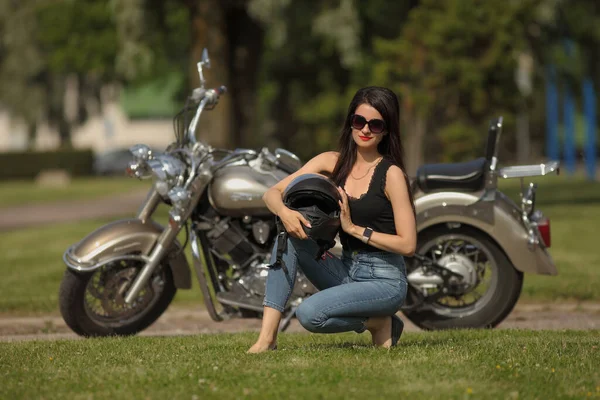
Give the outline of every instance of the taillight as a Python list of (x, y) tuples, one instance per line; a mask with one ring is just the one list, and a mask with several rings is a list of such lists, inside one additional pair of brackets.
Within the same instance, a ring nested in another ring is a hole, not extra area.
[(544, 217), (537, 221), (538, 230), (542, 239), (543, 240), (546, 247), (550, 247), (551, 245), (551, 237), (550, 220), (546, 217)]

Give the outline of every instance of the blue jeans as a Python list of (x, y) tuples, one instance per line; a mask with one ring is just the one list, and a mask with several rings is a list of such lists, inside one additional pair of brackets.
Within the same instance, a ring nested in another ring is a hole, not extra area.
[[(371, 252), (351, 252), (344, 250), (341, 259), (327, 252), (320, 260), (315, 260), (317, 245), (312, 239), (303, 240), (289, 237), (286, 250), (283, 254), (282, 259), (289, 273), (289, 278), (282, 267), (270, 269), (268, 274), (265, 297), (263, 305), (283, 312), (291, 294), (297, 271), (299, 265), (306, 276), (319, 291), (302, 302), (296, 312), (296, 317), (304, 328), (312, 332), (325, 333), (333, 333), (350, 331), (363, 332), (365, 328), (364, 324), (368, 317), (379, 316), (390, 316), (396, 313), (404, 301), (407, 293), (406, 269), (404, 259), (401, 255), (385, 251)], [(274, 263), (277, 244), (271, 257)]]

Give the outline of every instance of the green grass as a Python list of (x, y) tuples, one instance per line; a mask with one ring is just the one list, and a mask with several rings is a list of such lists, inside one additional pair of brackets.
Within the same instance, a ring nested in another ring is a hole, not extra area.
[[(600, 282), (600, 254), (597, 241), (597, 227), (600, 222), (600, 183), (587, 181), (580, 177), (569, 179), (563, 176), (548, 176), (532, 179), (538, 185), (536, 204), (551, 221), (552, 244), (550, 252), (558, 268), (559, 276), (546, 276), (526, 274), (522, 299), (534, 301), (561, 301), (566, 300), (589, 301), (600, 301), (600, 295), (595, 287), (595, 282)], [(519, 204), (519, 180), (499, 180), (499, 187)]]
[(46, 187), (35, 184), (33, 181), (9, 181), (0, 183), (0, 208), (5, 207), (69, 200), (80, 200), (91, 199), (121, 193), (126, 193), (136, 190), (149, 189), (151, 184), (147, 181), (141, 181), (127, 177), (116, 177), (106, 178), (95, 177), (91, 178), (74, 179), (71, 183), (63, 187)]
[(596, 205), (580, 205), (572, 209), (562, 206), (550, 206), (544, 207), (546, 214), (551, 218), (552, 242), (550, 252), (558, 268), (558, 276), (547, 276), (526, 274), (523, 290), (523, 298), (529, 300), (561, 301), (565, 300), (600, 301), (600, 294), (597, 289), (597, 284), (600, 280), (600, 253), (597, 249), (598, 245), (597, 239), (598, 225), (600, 221), (600, 208)]
[[(600, 182), (591, 182), (578, 175), (572, 178), (563, 176), (549, 175), (551, 176), (539, 177), (524, 180), (525, 187), (531, 182), (538, 184), (536, 200), (536, 204), (546, 211), (548, 206), (562, 206), (571, 208), (583, 205), (589, 205), (596, 206), (600, 205)], [(498, 179), (498, 185), (499, 189), (519, 203), (520, 179)]]
[[(596, 227), (600, 220), (600, 183), (593, 184), (578, 180), (572, 181), (554, 177), (553, 181), (546, 178), (540, 183), (538, 205), (552, 220), (552, 246), (550, 251), (559, 269), (559, 276), (526, 275), (521, 300), (531, 302), (600, 301), (600, 293), (597, 289), (597, 284), (600, 280), (600, 253), (598, 249)], [(110, 219), (63, 224), (8, 232), (0, 232), (0, 314), (40, 314), (58, 311), (58, 290), (65, 267), (62, 262), (62, 255), (65, 249)], [(179, 304), (201, 304), (201, 298), (194, 272), (192, 272), (193, 290), (179, 290), (175, 302)], [(514, 195), (516, 189), (514, 183), (507, 185), (504, 181), (503, 188)], [(165, 210), (160, 213), (164, 221)]]
[(486, 399), (510, 398), (545, 399), (600, 397), (600, 351), (598, 331), (552, 331), (483, 330), (410, 333), (404, 335), (398, 347), (389, 351), (370, 347), (367, 335), (345, 334), (332, 335), (284, 334), (279, 338), (279, 351), (249, 356), (244, 352), (256, 338), (256, 333), (205, 335), (160, 338), (140, 337), (92, 339), (73, 341), (56, 341), (0, 343), (0, 398), (145, 399), (181, 398), (186, 399), (280, 399), (284, 398), (311, 399), (419, 398)]

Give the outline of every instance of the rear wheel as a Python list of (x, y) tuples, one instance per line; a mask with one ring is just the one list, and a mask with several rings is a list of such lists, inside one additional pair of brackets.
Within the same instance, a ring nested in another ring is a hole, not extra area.
[[(430, 258), (449, 269), (462, 275), (463, 279), (461, 284), (447, 288), (443, 295), (433, 302), (405, 313), (408, 319), (423, 329), (432, 330), (455, 328), (492, 328), (499, 324), (512, 310), (520, 295), (523, 279), (522, 273), (514, 268), (502, 250), (486, 235), (475, 229), (463, 226), (455, 229), (444, 226), (424, 232), (419, 238), (418, 253)], [(415, 287), (427, 295), (435, 295), (444, 289), (437, 287)], [(409, 268), (409, 274), (420, 266), (416, 265)]]
[(143, 266), (144, 262), (133, 260), (118, 260), (89, 273), (77, 273), (67, 269), (62, 280), (59, 295), (60, 311), (66, 323), (75, 333), (84, 336), (132, 335), (143, 330), (153, 323), (165, 311), (172, 300), (176, 292), (170, 268), (162, 266), (156, 271), (131, 304), (126, 304), (124, 300), (125, 295)]

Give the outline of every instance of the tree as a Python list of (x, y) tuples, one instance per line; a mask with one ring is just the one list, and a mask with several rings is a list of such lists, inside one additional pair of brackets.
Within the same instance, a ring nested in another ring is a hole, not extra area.
[[(418, 3), (414, 0), (408, 2), (374, 1), (367, 4), (351, 0), (331, 0), (319, 2), (293, 2), (289, 0), (203, 0), (179, 0), (187, 8), (191, 29), (189, 39), (191, 56), (188, 83), (193, 87), (197, 82), (196, 63), (204, 46), (209, 49), (213, 67), (207, 74), (210, 84), (226, 84), (230, 91), (216, 110), (204, 115), (203, 123), (204, 131), (214, 136), (205, 137), (211, 144), (225, 146), (261, 146), (267, 142), (297, 151), (304, 158), (335, 145), (348, 103), (355, 90), (368, 84), (372, 53), (371, 46), (375, 37), (396, 37), (409, 9)], [(137, 73), (135, 65), (151, 65), (157, 46), (149, 45), (147, 33), (153, 30), (151, 22), (165, 15), (158, 0), (114, 0), (118, 10), (121, 43), (119, 59), (122, 70)], [(381, 24), (383, 15), (395, 15), (395, 24)]]
[[(266, 131), (278, 143), (297, 152), (305, 159), (319, 152), (336, 147), (341, 127), (344, 121), (350, 99), (359, 88), (374, 83), (370, 70), (374, 62), (373, 43), (377, 38), (394, 38), (398, 36), (408, 13), (418, 2), (414, 1), (397, 2), (382, 0), (363, 2), (348, 0), (320, 1), (318, 5), (308, 2), (292, 2), (285, 7), (279, 8), (279, 12), (263, 18), (268, 25), (261, 95), (261, 102), (267, 110), (265, 120)], [(383, 23), (392, 19), (395, 23)]]
[[(434, 151), (440, 145), (444, 146), (444, 157), (440, 160), (457, 161), (481, 153), (486, 123), (493, 117), (503, 112), (510, 123), (520, 99), (514, 77), (519, 54), (529, 51), (529, 37), (527, 33), (535, 23), (535, 9), (539, 2), (533, 0), (514, 2), (495, 2), (483, 1), (467, 2), (456, 0), (440, 2), (433, 0), (423, 0), (410, 14), (401, 36), (390, 40), (381, 39), (376, 42), (376, 50), (379, 60), (374, 70), (377, 82), (395, 88), (402, 96), (402, 105), (405, 124), (412, 138), (408, 153), (412, 155), (423, 154), (423, 145)], [(412, 173), (422, 161), (414, 158), (409, 164)]]
[[(62, 1), (47, 2), (31, 0), (17, 2), (5, 2), (1, 11), (0, 29), (2, 29), (2, 58), (0, 62), (0, 101), (5, 108), (28, 125), (31, 138), (35, 133), (36, 125), (43, 119), (58, 130), (62, 147), (71, 147), (71, 128), (86, 121), (90, 110), (90, 101), (101, 106), (100, 90), (105, 83), (116, 79), (114, 67), (116, 52), (116, 37), (111, 10), (107, 2), (102, 0)], [(67, 109), (66, 87), (74, 83), (76, 94), (71, 111)]]
[(18, 3), (14, 2), (0, 2), (0, 105), (14, 116), (27, 124), (30, 138), (34, 136), (37, 122), (42, 112), (46, 94), (42, 85), (36, 78), (41, 75), (44, 68), (39, 49), (33, 45), (30, 30), (35, 28), (35, 16), (33, 12), (26, 12), (27, 7), (31, 8), (33, 4), (31, 0)]
[[(244, 138), (252, 137), (256, 116), (255, 96), (259, 64), (262, 53), (263, 31), (257, 20), (250, 15), (248, 8), (250, 1), (218, 0), (173, 0), (169, 1), (153, 0), (114, 0), (120, 41), (119, 52), (119, 70), (131, 79), (137, 79), (141, 76), (149, 75), (155, 78), (159, 75), (156, 70), (149, 74), (157, 60), (169, 59), (170, 66), (186, 72), (185, 88), (181, 92), (187, 96), (199, 83), (196, 65), (204, 48), (208, 49), (212, 67), (204, 72), (210, 86), (226, 85), (228, 89), (227, 95), (222, 97), (216, 110), (203, 114), (201, 138), (215, 146), (239, 146), (244, 144)], [(174, 29), (178, 32), (178, 36), (173, 34)]]
[[(557, 65), (559, 76), (574, 83), (579, 83), (584, 77), (592, 77), (596, 86), (596, 90), (600, 90), (600, 4), (593, 0), (582, 0), (575, 2), (560, 0), (552, 0), (548, 6), (550, 7), (544, 22), (545, 43), (540, 52), (540, 58)], [(568, 41), (572, 48), (571, 55), (566, 51)]]

